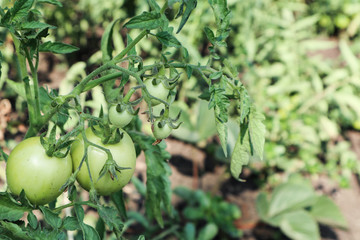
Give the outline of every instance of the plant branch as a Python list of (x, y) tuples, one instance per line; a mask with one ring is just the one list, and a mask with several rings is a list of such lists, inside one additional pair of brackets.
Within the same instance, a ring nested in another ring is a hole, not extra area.
[(144, 30), (129, 44), (128, 44), (126, 48), (116, 56), (115, 56), (113, 60), (109, 61), (112, 62), (114, 64), (115, 64), (125, 56), (141, 39), (149, 33), (149, 30)]

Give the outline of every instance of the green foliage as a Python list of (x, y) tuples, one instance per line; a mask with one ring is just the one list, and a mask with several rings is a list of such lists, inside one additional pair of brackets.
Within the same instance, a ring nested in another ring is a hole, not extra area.
[(264, 221), (274, 226), (279, 227), (290, 239), (320, 239), (319, 228), (317, 222), (331, 226), (345, 228), (348, 226), (345, 220), (339, 209), (329, 197), (317, 195), (313, 189), (310, 182), (297, 175), (293, 175), (287, 182), (277, 186), (273, 191), (270, 198), (266, 193), (263, 192), (258, 195), (256, 202), (256, 207), (260, 217)]
[(163, 205), (167, 212), (171, 214), (172, 209), (171, 206), (171, 189), (170, 182), (168, 177), (171, 173), (171, 170), (166, 160), (170, 158), (169, 153), (165, 151), (166, 145), (162, 143), (155, 146), (153, 144), (152, 146), (153, 140), (151, 137), (140, 135), (132, 135), (133, 140), (138, 143), (140, 147), (145, 153), (146, 163), (148, 167), (147, 170), (146, 195), (146, 208), (147, 214), (151, 217), (156, 219), (160, 226), (164, 226), (164, 225), (161, 213), (161, 206)]
[[(207, 223), (204, 227), (202, 227), (198, 233), (198, 235), (195, 239), (215, 239), (219, 232), (225, 232), (229, 236), (235, 238), (240, 237), (242, 233), (233, 224), (234, 220), (240, 218), (241, 214), (240, 210), (238, 209), (236, 205), (226, 202), (219, 197), (208, 194), (200, 190), (193, 191), (183, 187), (174, 188), (174, 193), (183, 199), (187, 203), (182, 213), (186, 220), (191, 222), (196, 225), (203, 221)], [(195, 234), (193, 225), (185, 225), (184, 232), (185, 236), (189, 235), (194, 236)]]

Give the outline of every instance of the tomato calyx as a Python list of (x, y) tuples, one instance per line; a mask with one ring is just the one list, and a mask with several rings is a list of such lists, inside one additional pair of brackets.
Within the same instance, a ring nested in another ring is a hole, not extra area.
[(117, 172), (121, 173), (121, 170), (131, 169), (132, 168), (124, 167), (120, 167), (112, 158), (108, 158), (105, 163), (99, 174), (99, 176), (98, 180), (102, 178), (108, 171), (112, 180), (116, 179), (117, 181), (118, 177), (116, 173)]
[(51, 130), (50, 134), (48, 138), (44, 137), (45, 133), (43, 133), (40, 137), (40, 142), (43, 147), (44, 147), (46, 155), (50, 157), (65, 158), (68, 154), (70, 150), (70, 147), (73, 141), (69, 139), (73, 133), (74, 131), (69, 133), (58, 140), (56, 140), (56, 124)]

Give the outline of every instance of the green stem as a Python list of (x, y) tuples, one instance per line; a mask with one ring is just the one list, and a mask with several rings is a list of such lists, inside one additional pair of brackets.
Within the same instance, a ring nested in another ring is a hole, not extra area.
[(97, 207), (97, 205), (89, 201), (83, 201), (81, 202), (72, 202), (68, 204), (58, 207), (53, 210), (54, 212), (58, 212), (66, 208), (71, 207), (77, 204), (82, 205), (87, 205), (91, 207), (96, 209)]
[(163, 6), (160, 11), (161, 14), (163, 14), (168, 7), (168, 0), (166, 0)]
[(88, 83), (83, 90), (83, 92), (85, 92), (107, 81), (115, 79), (121, 77), (123, 73), (121, 72), (118, 72), (110, 74), (104, 76), (97, 79), (95, 79)]
[(114, 58), (111, 62), (113, 62), (115, 64), (125, 56), (141, 39), (149, 33), (149, 30), (144, 30), (129, 44), (128, 44), (126, 48), (120, 53), (116, 56)]
[(162, 232), (158, 235), (153, 238), (153, 240), (156, 240), (165, 239), (166, 236), (173, 233), (174, 232), (179, 228), (179, 225), (173, 225), (173, 226), (166, 230)]
[(38, 123), (36, 120), (35, 121), (37, 112), (35, 107), (34, 100), (29, 82), (27, 69), (26, 64), (26, 57), (20, 53), (20, 41), (12, 34), (11, 34), (13, 39), (19, 64), (20, 69), (19, 76), (20, 74), (20, 78), (24, 83), (24, 85), (26, 96), (27, 105), (29, 113), (29, 117), (30, 121), (29, 128), (25, 136), (25, 138), (31, 137), (36, 135), (37, 133), (38, 127)]
[[(34, 96), (35, 110), (34, 118), (32, 120), (30, 117), (30, 121), (36, 124), (33, 125), (37, 125), (39, 122), (40, 117), (41, 119), (40, 108), (39, 87), (38, 81), (37, 68), (35, 67), (34, 66), (30, 55), (28, 50), (26, 49), (25, 48), (25, 52), (28, 63), (30, 67), (33, 81)], [(38, 57), (36, 61), (36, 66), (38, 66)]]
[(73, 90), (71, 94), (76, 95), (78, 95), (83, 92), (85, 87), (89, 81), (90, 81), (96, 76), (102, 72), (109, 69), (113, 63), (111, 62), (109, 62), (101, 66), (95, 70), (83, 79)]
[(136, 89), (132, 88), (127, 92), (127, 93), (123, 99), (123, 103), (126, 103), (124, 104), (128, 103), (132, 95), (135, 93)]

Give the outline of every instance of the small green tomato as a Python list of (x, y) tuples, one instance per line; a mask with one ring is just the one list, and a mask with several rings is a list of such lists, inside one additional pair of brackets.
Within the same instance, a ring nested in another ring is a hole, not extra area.
[(159, 140), (167, 138), (171, 133), (172, 132), (172, 128), (167, 124), (169, 123), (161, 124), (161, 123), (158, 119), (156, 122), (155, 120), (152, 130), (155, 138)]
[(121, 109), (123, 110), (119, 112), (117, 110), (117, 105), (114, 105), (109, 108), (109, 121), (114, 125), (120, 128), (122, 128), (129, 124), (132, 120), (134, 116), (125, 109)]
[[(149, 79), (144, 82), (144, 83), (148, 91), (151, 95), (160, 99), (166, 102), (170, 91), (169, 89), (165, 88), (164, 84), (160, 82), (159, 84), (155, 85), (153, 83), (153, 79)], [(152, 99), (151, 102), (153, 106), (155, 106), (161, 103), (161, 102), (155, 99)]]

